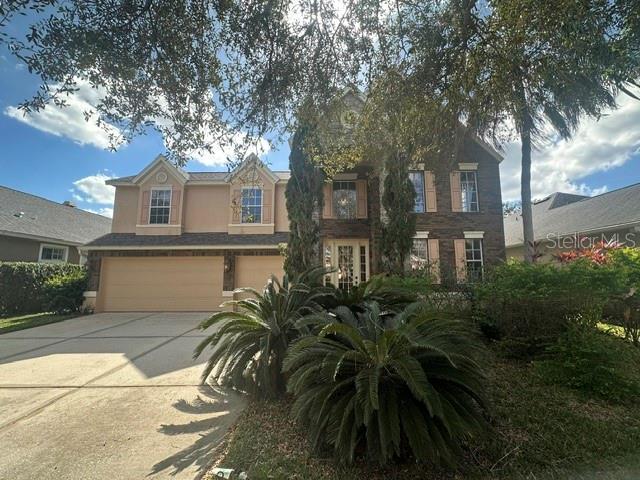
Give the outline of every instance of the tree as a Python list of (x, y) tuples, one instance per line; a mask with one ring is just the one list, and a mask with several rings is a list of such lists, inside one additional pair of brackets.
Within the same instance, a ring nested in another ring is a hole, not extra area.
[(382, 226), (382, 251), (387, 263), (388, 269), (391, 273), (400, 274), (404, 272), (406, 258), (410, 251), (415, 234), (416, 226), (416, 220), (413, 210), (415, 199), (415, 190), (409, 176), (409, 163), (405, 153), (400, 151), (388, 157), (386, 164), (386, 175), (384, 179), (384, 190), (382, 196), (382, 203), (387, 217)]
[[(36, 95), (20, 106), (26, 111), (43, 109), (50, 102), (65, 104), (68, 95), (87, 85), (96, 91), (99, 122), (116, 126), (120, 130), (112, 139), (113, 147), (153, 128), (162, 133), (172, 158), (178, 163), (185, 163), (196, 150), (210, 150), (223, 145), (238, 144), (237, 157), (243, 157), (244, 150), (261, 136), (273, 141), (282, 139), (303, 99), (312, 98), (320, 104), (338, 89), (358, 80), (372, 48), (374, 40), (356, 25), (361, 17), (375, 15), (367, 9), (344, 8), (332, 0), (299, 1), (227, 0), (206, 0), (199, 2), (164, 0), (125, 1), (53, 0), (18, 0), (0, 3), (0, 41), (34, 73), (40, 76), (42, 84)], [(12, 18), (30, 11), (32, 20), (25, 32), (13, 28)]]
[(322, 177), (319, 168), (312, 163), (305, 148), (305, 139), (312, 128), (309, 124), (300, 123), (293, 137), (289, 159), (289, 165), (291, 172), (291, 177), (287, 184), (285, 193), (287, 210), (290, 224), (290, 231), (284, 268), (288, 275), (292, 278), (298, 274), (320, 264), (318, 248), (319, 234), (319, 228), (316, 217), (323, 205), (322, 186)]
[(562, 138), (569, 138), (584, 116), (598, 117), (606, 108), (616, 108), (615, 95), (620, 91), (630, 93), (626, 85), (635, 83), (638, 76), (638, 15), (632, 13), (634, 1), (602, 2), (598, 1), (582, 2), (565, 1), (555, 2), (531, 2), (524, 0), (498, 0), (486, 5), (468, 1), (452, 2), (445, 17), (450, 28), (444, 50), (456, 53), (461, 60), (444, 65), (449, 77), (444, 93), (449, 102), (458, 106), (458, 113), (472, 131), (492, 137), (497, 144), (505, 139), (505, 127), (512, 125), (522, 145), (521, 200), (526, 261), (533, 261), (534, 255), (531, 186), (531, 160), (532, 148), (537, 140), (555, 132)]

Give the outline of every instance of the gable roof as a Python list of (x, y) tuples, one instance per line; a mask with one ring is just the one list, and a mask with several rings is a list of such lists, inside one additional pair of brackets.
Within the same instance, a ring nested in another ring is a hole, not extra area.
[[(612, 228), (628, 225), (640, 224), (640, 183), (592, 197), (557, 192), (532, 205), (534, 230), (534, 240), (541, 240), (546, 239), (548, 235), (563, 236), (579, 233), (595, 232), (608, 230)], [(505, 242), (507, 247), (515, 246), (523, 244), (522, 219), (520, 214), (512, 214), (504, 217)]]
[(159, 155), (137, 175), (133, 179), (133, 183), (138, 183), (142, 181), (156, 166), (161, 165), (165, 166), (175, 177), (183, 183), (187, 181), (188, 175), (181, 169), (177, 167), (172, 163), (163, 155)]
[(255, 168), (262, 171), (269, 178), (275, 183), (279, 180), (277, 176), (261, 161), (257, 155), (252, 153), (248, 156), (232, 171), (227, 175), (226, 179), (229, 183), (241, 173), (246, 170), (250, 168)]
[(12, 236), (31, 238), (81, 245), (110, 232), (111, 228), (111, 219), (70, 206), (65, 205), (40, 197), (6, 187), (0, 186), (0, 234)]
[(187, 172), (174, 166), (164, 156), (159, 155), (153, 162), (146, 167), (140, 174), (110, 179), (106, 181), (106, 185), (134, 185), (158, 164), (159, 160), (167, 163), (175, 170), (184, 176), (186, 183), (191, 184), (204, 184), (217, 183), (222, 184), (229, 183), (236, 174), (253, 162), (260, 166), (274, 182), (285, 182), (289, 180), (290, 176), (290, 171), (274, 171), (268, 168), (257, 156), (253, 155), (248, 156), (239, 166), (231, 172)]

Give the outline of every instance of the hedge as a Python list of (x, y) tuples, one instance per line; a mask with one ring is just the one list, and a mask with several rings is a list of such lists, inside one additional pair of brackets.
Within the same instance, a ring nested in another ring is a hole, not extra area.
[(22, 262), (0, 262), (0, 315), (10, 315), (36, 313), (46, 311), (47, 299), (45, 292), (47, 280), (57, 276), (78, 274), (86, 270), (83, 266), (71, 264), (53, 264)]

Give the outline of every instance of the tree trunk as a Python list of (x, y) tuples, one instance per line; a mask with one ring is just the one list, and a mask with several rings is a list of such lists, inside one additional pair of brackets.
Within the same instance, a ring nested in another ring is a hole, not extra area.
[(524, 254), (524, 260), (528, 263), (533, 263), (535, 254), (534, 243), (534, 234), (532, 212), (531, 183), (531, 141), (532, 119), (526, 108), (522, 115), (521, 136), (522, 149), (521, 170), (521, 191), (522, 213), (523, 232)]

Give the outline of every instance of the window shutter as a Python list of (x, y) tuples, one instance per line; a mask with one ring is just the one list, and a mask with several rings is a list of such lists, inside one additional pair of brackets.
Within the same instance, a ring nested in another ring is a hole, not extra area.
[(462, 197), (461, 186), (460, 171), (454, 171), (450, 173), (451, 193), (451, 206), (453, 212), (462, 212)]
[(262, 190), (262, 224), (268, 224), (272, 223), (272, 190)]
[(145, 225), (149, 223), (149, 217), (150, 195), (150, 191), (145, 189), (142, 193), (142, 201), (140, 219), (140, 224)]
[(430, 269), (430, 273), (433, 279), (434, 283), (439, 284), (440, 282), (440, 265), (439, 244), (439, 240), (435, 239), (428, 239), (428, 257)]
[(171, 196), (170, 221), (170, 223), (175, 225), (179, 223), (180, 210), (181, 198), (181, 189), (172, 189)]
[(435, 181), (435, 176), (433, 172), (429, 171), (425, 171), (424, 174), (425, 180), (426, 202), (426, 212), (437, 212), (437, 201)]
[(324, 205), (323, 210), (323, 218), (332, 218), (332, 211), (333, 213), (332, 205), (333, 187), (332, 183), (325, 183), (323, 190)]
[(456, 276), (458, 283), (464, 283), (466, 280), (466, 249), (465, 247), (466, 243), (464, 239), (455, 239), (454, 242)]
[(241, 207), (241, 190), (238, 188), (233, 188), (232, 186), (230, 199), (231, 219), (231, 223), (236, 224), (240, 223)]
[(368, 215), (367, 210), (367, 181), (363, 179), (361, 180), (356, 180), (356, 199), (357, 203), (356, 212), (356, 218), (367, 218)]

